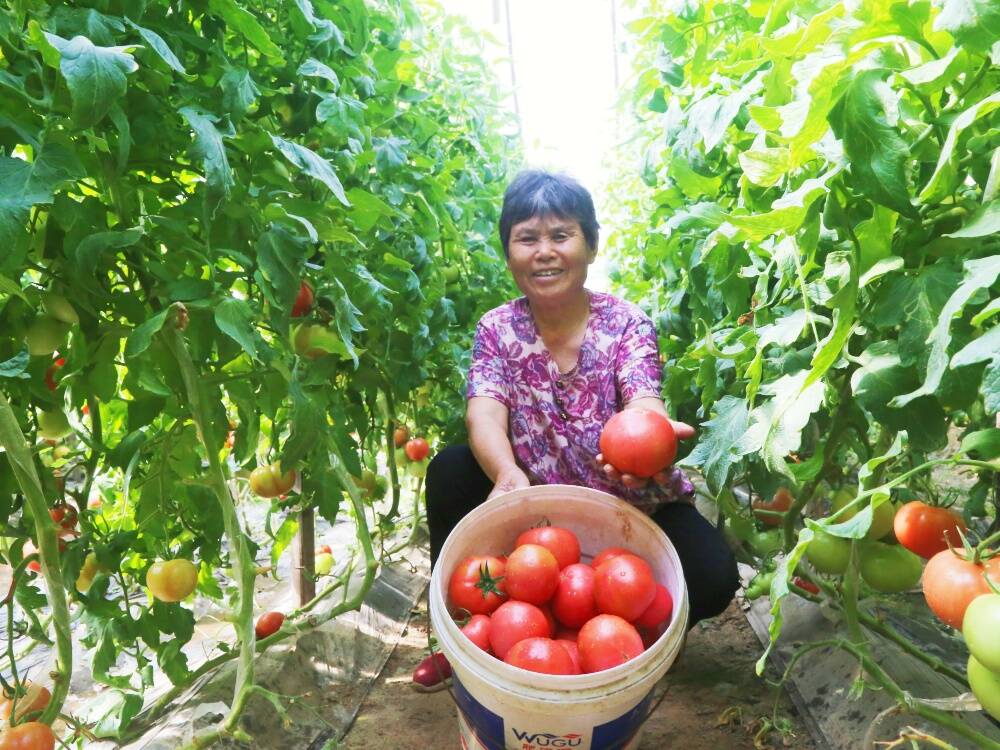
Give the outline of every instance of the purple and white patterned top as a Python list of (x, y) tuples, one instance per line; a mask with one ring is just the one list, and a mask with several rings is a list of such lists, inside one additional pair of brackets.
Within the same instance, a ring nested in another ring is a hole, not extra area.
[(651, 482), (642, 490), (630, 490), (606, 477), (595, 458), (599, 451), (599, 439), (604, 423), (635, 397), (660, 397), (661, 372), (656, 331), (650, 319), (635, 305), (606, 294), (587, 290), (590, 300), (590, 314), (575, 368), (562, 374), (538, 332), (527, 300), (524, 296), (483, 314), (477, 327), (467, 385), (467, 398), (486, 396), (504, 404), (509, 410), (509, 435), (516, 460), (533, 484), (567, 484), (591, 487), (623, 498), (647, 512), (676, 495), (687, 494), (691, 486), (680, 470), (674, 469), (669, 489)]

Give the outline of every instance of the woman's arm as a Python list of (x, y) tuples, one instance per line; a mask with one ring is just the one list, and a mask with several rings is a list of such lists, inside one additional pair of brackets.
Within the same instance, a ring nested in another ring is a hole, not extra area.
[(495, 485), (488, 499), (507, 491), (530, 486), (529, 479), (516, 463), (508, 434), (508, 424), (509, 412), (505, 405), (489, 397), (473, 397), (468, 400), (466, 418), (471, 450), (482, 468)]

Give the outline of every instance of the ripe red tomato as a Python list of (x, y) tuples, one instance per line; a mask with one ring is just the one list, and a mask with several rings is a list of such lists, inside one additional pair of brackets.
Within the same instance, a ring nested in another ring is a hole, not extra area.
[(44, 376), (44, 382), (47, 388), (51, 391), (55, 391), (58, 387), (58, 383), (55, 377), (58, 371), (65, 366), (66, 360), (62, 357), (58, 357), (46, 370)]
[(628, 621), (633, 621), (644, 613), (656, 596), (656, 582), (651, 568), (645, 561), (637, 556), (629, 554), (617, 556), (606, 562), (596, 569), (594, 593), (598, 610), (604, 614), (616, 615)]
[(292, 308), (291, 317), (301, 317), (307, 314), (311, 310), (314, 300), (313, 288), (308, 281), (304, 280), (300, 282), (300, 288)]
[(4, 729), (0, 736), (0, 750), (54, 750), (56, 738), (53, 732), (49, 726), (40, 722), (32, 721)]
[(315, 554), (332, 554), (332, 548), (328, 545), (322, 545), (317, 549)]
[(961, 551), (944, 550), (932, 557), (925, 567), (923, 575), (923, 590), (928, 606), (945, 623), (957, 629), (961, 629), (965, 612), (972, 600), (979, 596), (991, 593), (990, 589), (983, 576), (985, 572), (994, 583), (1000, 584), (1000, 557), (995, 557), (984, 563), (974, 564), (965, 558), (965, 553)]
[(198, 570), (197, 566), (188, 559), (179, 558), (174, 560), (156, 562), (148, 570), (146, 576), (147, 587), (152, 595), (157, 599), (164, 602), (179, 602), (192, 593), (197, 586)]
[(752, 502), (752, 507), (756, 518), (766, 525), (775, 527), (781, 525), (781, 518), (777, 516), (773, 516), (767, 513), (757, 513), (758, 510), (780, 512), (784, 512), (788, 510), (792, 503), (792, 497), (789, 491), (785, 487), (780, 487), (775, 493), (773, 497), (770, 501), (756, 500)]
[(50, 518), (63, 529), (73, 529), (76, 527), (78, 516), (77, 510), (72, 506), (66, 503), (60, 503), (49, 510)]
[(571, 530), (559, 527), (549, 526), (543, 526), (530, 529), (520, 534), (515, 542), (515, 548), (525, 544), (535, 544), (546, 548), (554, 555), (558, 563), (560, 569), (580, 562), (580, 546), (578, 538)]
[(817, 595), (820, 593), (820, 589), (818, 585), (801, 577), (796, 576), (793, 580), (794, 585), (812, 594)]
[(395, 428), (393, 435), (394, 444), (396, 448), (403, 447), (409, 439), (409, 430), (404, 424)]
[(506, 596), (499, 580), (505, 577), (506, 565), (496, 557), (488, 556), (471, 556), (460, 562), (452, 573), (449, 583), (449, 597), (453, 605), (466, 610), (473, 614), (490, 614), (502, 604)]
[(281, 627), (285, 619), (285, 615), (277, 611), (270, 611), (261, 615), (255, 626), (255, 632), (257, 640), (264, 639), (277, 632)]
[(557, 639), (556, 643), (560, 644), (567, 652), (569, 654), (574, 666), (574, 670), (573, 674), (582, 674), (583, 672), (580, 660), (578, 645), (576, 640), (561, 639)]
[(634, 554), (631, 550), (620, 547), (609, 547), (601, 551), (590, 563), (595, 570), (608, 560), (621, 555), (630, 554)]
[(644, 612), (636, 619), (634, 624), (639, 628), (655, 628), (671, 618), (673, 607), (673, 600), (669, 591), (665, 586), (657, 584), (654, 599)]
[(251, 472), (250, 479), (250, 486), (252, 491), (261, 497), (272, 498), (286, 493), (291, 490), (295, 483), (296, 473), (294, 469), (288, 471), (283, 474), (281, 470), (280, 462), (260, 465)]
[(570, 655), (563, 645), (547, 637), (535, 637), (521, 640), (509, 649), (504, 659), (506, 663), (519, 668), (535, 672), (547, 674), (567, 675), (577, 673)]
[[(51, 698), (51, 693), (48, 688), (26, 680), (22, 685), (24, 693), (18, 698), (15, 713), (15, 720), (19, 721), (29, 714), (40, 712), (46, 708)], [(14, 702), (11, 697), (5, 696), (0, 705), (0, 718), (9, 721)]]
[(560, 573), (558, 586), (552, 601), (552, 608), (557, 620), (563, 625), (572, 628), (578, 628), (598, 614), (594, 593), (595, 579), (595, 570), (586, 564), (577, 563), (563, 568)]
[[(80, 534), (74, 529), (58, 529), (57, 548), (60, 553), (65, 551), (67, 544), (67, 539), (72, 539)], [(26, 558), (39, 552), (39, 549), (32, 539), (28, 539), (22, 547), (22, 558)], [(41, 571), (40, 558), (28, 563), (27, 568), (36, 573)]]
[(415, 438), (406, 442), (404, 449), (407, 457), (412, 461), (421, 461), (429, 455), (429, 446), (426, 440), (422, 438)]
[(677, 439), (670, 421), (663, 415), (647, 409), (636, 408), (624, 410), (613, 415), (604, 426), (599, 441), (600, 450), (606, 463), (609, 463), (621, 472), (640, 477), (650, 477), (669, 466), (674, 460), (677, 450)]
[(489, 616), (482, 614), (473, 614), (468, 623), (461, 628), (461, 632), (471, 641), (477, 646), (486, 652), (490, 652), (490, 638), (491, 620)]
[(550, 630), (548, 637), (554, 638), (559, 625), (552, 611), (551, 603), (543, 603), (545, 604), (538, 605), (545, 616), (549, 624)]
[(507, 593), (511, 598), (538, 605), (547, 602), (555, 592), (560, 580), (558, 563), (554, 555), (547, 548), (534, 544), (526, 544), (518, 547), (508, 556), (504, 585)]
[(961, 516), (950, 509), (932, 506), (915, 500), (905, 504), (896, 513), (893, 524), (893, 530), (898, 541), (906, 548), (926, 559), (930, 559), (939, 552), (948, 549), (949, 542), (954, 546), (961, 546), (960, 530), (963, 534), (968, 529)]
[(541, 609), (526, 602), (512, 600), (501, 604), (493, 613), (491, 617), (490, 642), (494, 655), (503, 660), (511, 648), (517, 643), (528, 638), (541, 637), (549, 637), (551, 633), (549, 623)]
[(582, 669), (586, 674), (612, 668), (626, 662), (642, 653), (644, 649), (641, 636), (633, 625), (621, 618), (610, 614), (601, 614), (587, 622), (580, 630), (577, 642)]

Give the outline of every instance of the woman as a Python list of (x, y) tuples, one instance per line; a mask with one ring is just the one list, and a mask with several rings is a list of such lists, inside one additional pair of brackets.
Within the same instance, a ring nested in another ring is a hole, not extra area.
[[(678, 469), (661, 472), (649, 481), (620, 473), (602, 461), (598, 448), (600, 432), (610, 416), (623, 409), (646, 408), (668, 416), (660, 395), (661, 373), (656, 332), (651, 320), (635, 305), (585, 288), (588, 267), (596, 257), (599, 227), (590, 193), (569, 177), (537, 171), (520, 172), (506, 191), (500, 219), (500, 236), (510, 274), (524, 296), (486, 313), (478, 323), (467, 385), (467, 423), (470, 446), (450, 446), (436, 455), (427, 469), (426, 494), (432, 566), (449, 532), (470, 510), (496, 495), (535, 484), (573, 484), (595, 488), (619, 496), (647, 512), (671, 539), (681, 561), (689, 591), (690, 625), (724, 611), (740, 585), (735, 560), (722, 536), (692, 505), (693, 488)], [(428, 659), (414, 673), (414, 686), (434, 690), (440, 681), (435, 663)], [(681, 422), (672, 422), (679, 439), (692, 438), (695, 429)]]

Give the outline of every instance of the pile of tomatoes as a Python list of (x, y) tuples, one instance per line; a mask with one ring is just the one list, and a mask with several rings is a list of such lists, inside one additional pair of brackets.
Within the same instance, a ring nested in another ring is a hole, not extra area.
[(579, 540), (571, 530), (554, 526), (541, 526), (525, 530), (515, 541), (515, 549), (507, 556), (476, 555), (463, 559), (451, 573), (448, 591), (451, 607), (471, 614), (461, 631), (478, 647), (513, 666), (540, 673), (563, 675), (591, 673), (613, 668), (640, 655), (669, 626), (674, 602), (668, 589), (657, 582), (649, 563), (626, 548), (612, 547), (601, 551), (589, 564), (582, 562)]

